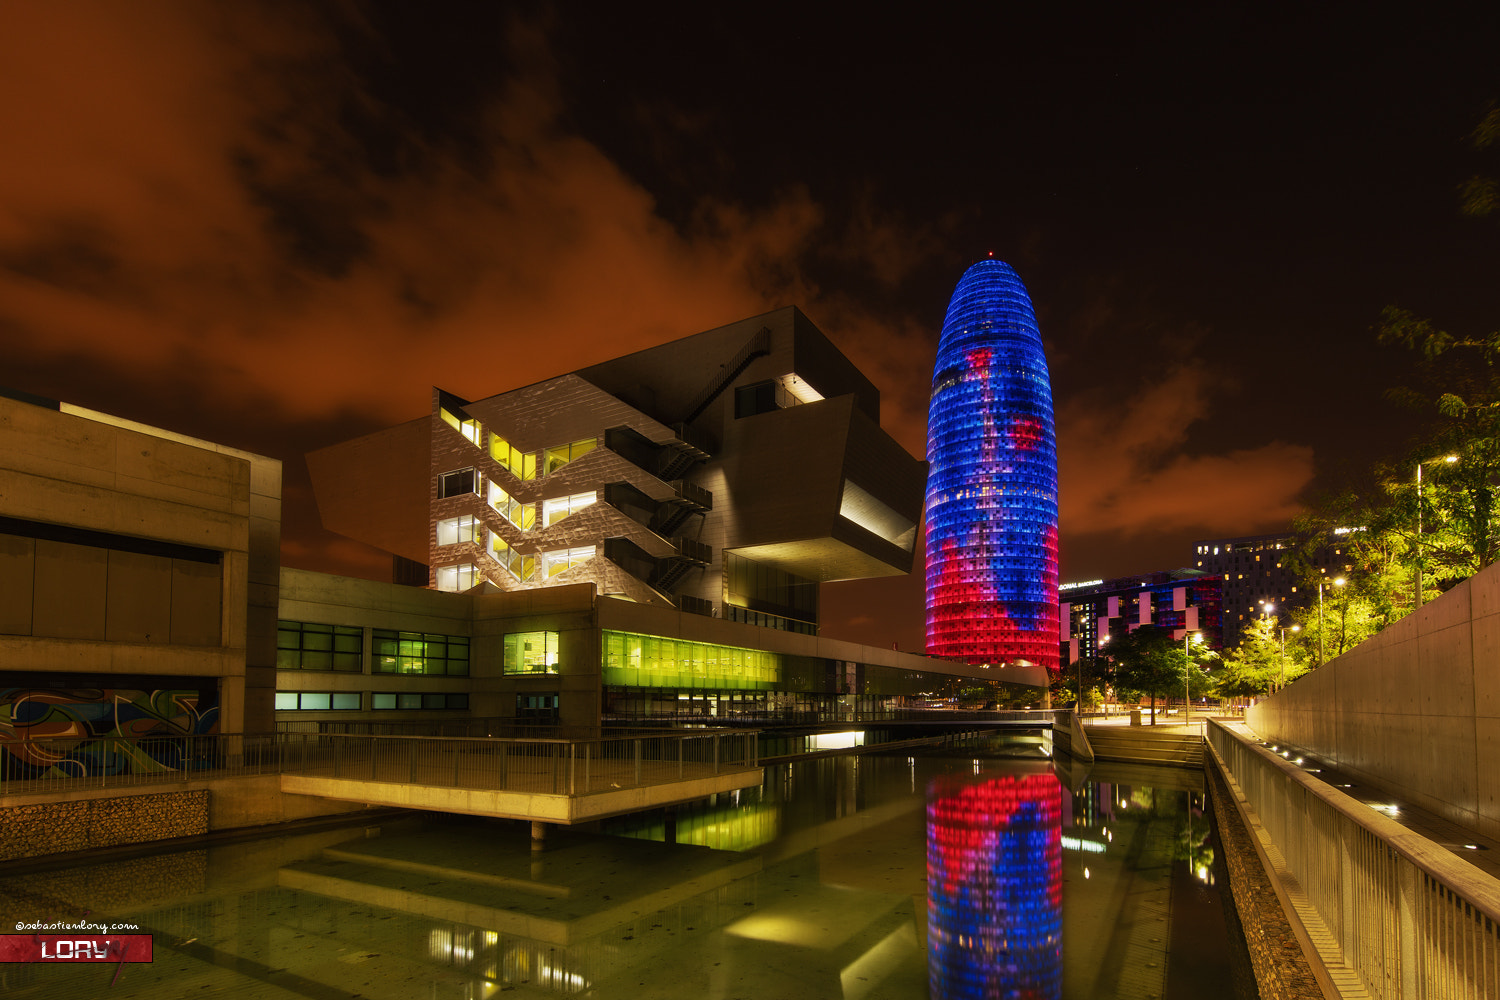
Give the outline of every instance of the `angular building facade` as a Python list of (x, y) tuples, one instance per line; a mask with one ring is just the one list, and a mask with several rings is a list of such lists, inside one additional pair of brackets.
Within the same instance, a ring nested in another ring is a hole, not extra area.
[(430, 416), (308, 456), (324, 526), (430, 568), (424, 582), (437, 590), (464, 593), (477, 586), (507, 592), (591, 582), (599, 595), (782, 630), (816, 635), (820, 583), (910, 573), (924, 480), (924, 467), (879, 427), (879, 391), (799, 310), (786, 308), (486, 398), (470, 400), (434, 388)]
[(988, 258), (967, 269), (951, 298), (940, 341), (929, 409), (926, 511), (927, 653), (977, 663), (1028, 663), (1058, 670), (1058, 503), (1055, 431), (1049, 378), (1037, 321), (1025, 287), (1010, 265)]

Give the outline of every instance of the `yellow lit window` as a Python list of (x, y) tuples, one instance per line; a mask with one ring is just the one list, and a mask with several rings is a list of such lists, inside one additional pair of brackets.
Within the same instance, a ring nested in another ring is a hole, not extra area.
[(440, 408), (440, 416), (443, 421), (459, 432), (472, 443), (479, 445), (482, 439), (482, 432), (479, 422), (472, 419), (464, 420), (444, 408)]
[(554, 447), (546, 448), (544, 455), (544, 475), (549, 475), (557, 471), (563, 466), (571, 461), (575, 461), (594, 449), (597, 443), (596, 438), (589, 438)]
[(533, 453), (523, 452), (498, 435), (491, 432), (489, 439), (489, 448), (491, 457), (494, 461), (519, 479), (526, 481), (535, 479), (537, 474), (537, 456)]
[(593, 491), (565, 497), (544, 500), (542, 505), (544, 526), (548, 526), (596, 502), (597, 494)]

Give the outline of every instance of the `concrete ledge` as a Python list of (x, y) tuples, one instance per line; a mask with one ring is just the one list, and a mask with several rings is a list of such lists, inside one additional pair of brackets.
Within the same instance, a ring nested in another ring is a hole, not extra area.
[(709, 776), (573, 796), (480, 789), (472, 789), (294, 774), (280, 775), (280, 790), (285, 793), (373, 805), (545, 822), (567, 825), (696, 800), (718, 793), (760, 785), (764, 769), (758, 767)]

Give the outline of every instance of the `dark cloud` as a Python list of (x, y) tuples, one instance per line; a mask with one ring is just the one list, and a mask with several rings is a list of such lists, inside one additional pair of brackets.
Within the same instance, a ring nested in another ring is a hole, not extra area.
[[(644, 154), (632, 161), (575, 107), (578, 54), (557, 52), (553, 19), (492, 8), (459, 29), (415, 5), (81, 1), (9, 6), (0, 53), (0, 342), (17, 385), (287, 459), (286, 562), (381, 576), (377, 555), (319, 533), (298, 458), (303, 451), (423, 412), (431, 384), (477, 398), (786, 304), (800, 305), (883, 390), (885, 427), (913, 454), (924, 454), (928, 381), (946, 296), (968, 260), (990, 250), (1018, 262), (1039, 304), (1057, 378), (1065, 570), (1121, 572), (1162, 566), (1115, 565), (1190, 534), (1238, 533), (1285, 524), (1313, 473), (1313, 451), (1284, 428), (1246, 424), (1221, 435), (1235, 397), (1223, 362), (1186, 360), (1207, 337), (1190, 315), (1167, 321), (1123, 275), (1128, 261), (1100, 262), (1038, 222), (1052, 203), (1102, 198), (1073, 174), (1024, 213), (980, 203), (997, 189), (928, 181), (920, 201), (902, 202), (877, 169), (908, 175), (916, 149), (870, 133), (853, 144), (865, 173), (845, 178), (834, 147), (758, 134), (766, 156), (747, 160), (720, 142), (738, 125), (705, 98), (673, 104), (613, 76), (599, 86), (619, 88), (616, 132), (639, 131)], [(831, 108), (784, 86), (763, 103), (753, 75), (738, 76), (733, 94), (746, 114), (846, 128)], [(847, 614), (832, 597), (829, 632), (863, 637), (877, 598), (858, 597)], [(875, 620), (920, 621), (920, 578), (895, 585), (896, 599)], [(1087, 278), (1057, 280), (1063, 249), (1077, 253)], [(1022, 156), (988, 159), (1014, 183)], [(915, 97), (887, 94), (909, 118), (920, 117)], [(964, 244), (977, 223), (994, 232), (981, 247)], [(739, 193), (716, 183), (750, 174), (756, 182)], [(759, 63), (742, 51), (730, 68), (750, 75)], [(949, 130), (961, 107), (922, 127)], [(864, 101), (853, 79), (835, 95)], [(656, 68), (663, 79), (682, 77), (683, 67)]]

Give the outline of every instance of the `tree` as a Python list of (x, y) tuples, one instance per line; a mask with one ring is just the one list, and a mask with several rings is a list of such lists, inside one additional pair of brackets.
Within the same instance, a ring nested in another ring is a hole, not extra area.
[(1275, 686), (1289, 682), (1307, 671), (1306, 661), (1289, 655), (1284, 656), (1280, 628), (1275, 618), (1264, 616), (1255, 619), (1244, 631), (1240, 645), (1224, 656), (1222, 669), (1216, 673), (1216, 693), (1225, 698), (1245, 698), (1267, 693)]
[[(1426, 415), (1429, 425), (1426, 435), (1401, 465), (1399, 480), (1387, 475), (1387, 491), (1405, 516), (1412, 565), (1444, 590), (1500, 558), (1500, 509), (1495, 492), (1500, 478), (1500, 332), (1453, 334), (1398, 306), (1385, 308), (1379, 330), (1380, 341), (1405, 347), (1419, 354), (1417, 385), (1391, 389), (1391, 397)], [(1467, 214), (1486, 217), (1500, 208), (1500, 187), (1494, 177), (1475, 176), (1462, 186), (1463, 208)], [(1483, 150), (1500, 144), (1500, 107), (1491, 107), (1472, 135), (1474, 147)], [(1428, 475), (1418, 495), (1417, 475), (1419, 464)]]
[[(1106, 658), (1082, 658), (1077, 662), (1064, 666), (1051, 683), (1054, 704), (1070, 701), (1078, 702), (1081, 708), (1098, 704), (1103, 701), (1105, 687), (1110, 681), (1110, 664)], [(1082, 675), (1082, 697), (1080, 701), (1078, 692), (1080, 671)]]
[(1126, 634), (1112, 639), (1107, 648), (1109, 657), (1113, 661), (1116, 687), (1122, 691), (1150, 697), (1152, 721), (1154, 726), (1157, 695), (1168, 697), (1184, 690), (1186, 659), (1181, 643), (1169, 632), (1156, 626), (1143, 625)]

